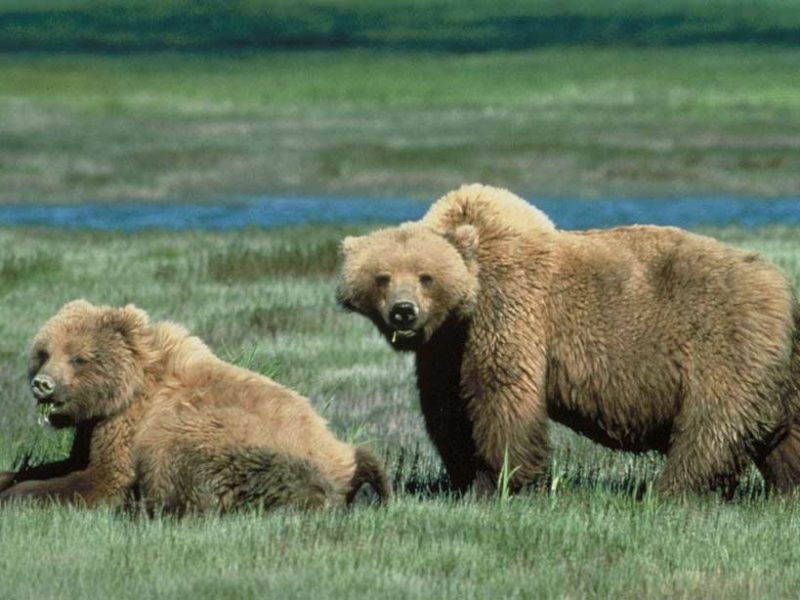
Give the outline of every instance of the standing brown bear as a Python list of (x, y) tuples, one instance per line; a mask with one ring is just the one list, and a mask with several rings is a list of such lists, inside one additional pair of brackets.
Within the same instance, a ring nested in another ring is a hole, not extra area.
[(201, 340), (169, 322), (150, 323), (145, 313), (131, 305), (121, 308), (98, 307), (81, 300), (66, 304), (34, 337), (30, 371), (32, 392), (39, 404), (48, 407), (48, 419), (52, 426), (77, 428), (69, 459), (5, 475), (1, 499), (38, 498), (67, 502), (120, 505), (133, 490), (148, 507), (161, 507), (170, 512), (227, 510), (246, 505), (310, 508), (348, 503), (363, 484), (370, 483), (382, 500), (390, 494), (382, 466), (368, 450), (338, 441), (304, 398), (265, 377), (219, 360)]
[(638, 452), (656, 450), (668, 456), (657, 487), (667, 494), (721, 487), (730, 492), (744, 466), (752, 459), (770, 486), (787, 492), (800, 482), (800, 332), (800, 315), (791, 286), (775, 267), (756, 256), (676, 228), (644, 226), (573, 232), (557, 230), (543, 213), (505, 190), (472, 184), (444, 196), (421, 221), (344, 239), (338, 299), (344, 307), (368, 316), (396, 349), (414, 351), (421, 404), (428, 431), (457, 489), (494, 487), (507, 455), (514, 490), (543, 474), (548, 456), (548, 417), (608, 447)]

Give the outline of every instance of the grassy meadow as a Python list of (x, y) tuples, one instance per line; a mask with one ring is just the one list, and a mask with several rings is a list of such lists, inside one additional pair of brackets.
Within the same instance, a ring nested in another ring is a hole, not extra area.
[[(38, 428), (25, 378), (27, 344), (42, 322), (63, 303), (77, 296), (112, 305), (133, 302), (149, 311), (153, 319), (176, 319), (204, 338), (221, 357), (270, 375), (310, 397), (341, 438), (371, 444), (386, 459), (397, 493), (389, 507), (302, 515), (280, 512), (267, 515), (251, 512), (219, 518), (136, 519), (109, 512), (67, 508), (5, 507), (0, 515), (0, 577), (5, 598), (155, 597), (240, 598), (488, 598), (507, 597), (724, 598), (796, 597), (800, 592), (797, 534), (800, 524), (796, 501), (764, 497), (759, 475), (750, 472), (731, 504), (709, 496), (666, 501), (648, 494), (638, 499), (633, 491), (656, 480), (661, 458), (609, 452), (559, 427), (553, 430), (552, 482), (548, 490), (532, 491), (509, 500), (456, 498), (435, 491), (442, 473), (418, 412), (411, 357), (394, 353), (365, 320), (337, 309), (333, 299), (336, 242), (365, 228), (310, 226), (264, 231), (112, 234), (31, 229), (0, 229), (0, 469), (8, 468), (31, 446), (39, 458), (60, 456), (68, 449), (69, 435)], [(800, 252), (797, 229), (774, 227), (760, 230), (720, 229), (709, 232), (730, 244), (759, 251), (782, 267), (800, 289)]]
[(4, 53), (0, 58), (0, 202), (142, 199), (206, 200), (264, 194), (303, 194), (435, 197), (467, 180), (499, 184), (524, 194), (583, 196), (712, 195), (795, 196), (800, 188), (800, 100), (796, 75), (800, 70), (800, 47), (710, 45), (655, 48), (564, 46), (514, 52), (498, 51), (482, 53), (387, 52), (373, 49), (255, 53)]

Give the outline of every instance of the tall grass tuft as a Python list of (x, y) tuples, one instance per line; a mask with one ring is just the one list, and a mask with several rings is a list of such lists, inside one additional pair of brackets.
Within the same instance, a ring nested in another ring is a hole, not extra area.
[(498, 495), (498, 499), (501, 505), (506, 505), (510, 500), (512, 496), (511, 481), (515, 474), (520, 469), (520, 465), (511, 466), (509, 462), (509, 457), (508, 448), (506, 447), (504, 451), (502, 467), (498, 476), (497, 485)]

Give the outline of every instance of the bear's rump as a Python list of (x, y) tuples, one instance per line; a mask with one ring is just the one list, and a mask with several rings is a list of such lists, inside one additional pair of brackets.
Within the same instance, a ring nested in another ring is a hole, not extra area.
[[(773, 267), (707, 240), (681, 232), (651, 228), (628, 230), (627, 251), (620, 254), (633, 259), (621, 270), (619, 256), (613, 259), (589, 253), (574, 264), (582, 268), (563, 274), (558, 294), (551, 297), (550, 312), (553, 317), (548, 345), (547, 400), (550, 416), (605, 445), (626, 450), (666, 450), (674, 421), (684, 416), (705, 427), (722, 418), (730, 428), (759, 434), (774, 427), (781, 417), (776, 395), (788, 368), (787, 348), (792, 329), (791, 314), (793, 298), (784, 278)], [(671, 236), (682, 243), (672, 252), (653, 252), (646, 257), (634, 243)], [(760, 415), (758, 431), (745, 423), (752, 414)], [(613, 231), (586, 235), (597, 239), (611, 236)]]
[(228, 403), (218, 407), (204, 401), (199, 408), (193, 403), (172, 397), (171, 401), (156, 403), (148, 416), (146, 426), (142, 427), (135, 442), (140, 454), (146, 454), (154, 460), (170, 461), (179, 451), (190, 451), (202, 455), (211, 454), (225, 447), (242, 447), (261, 448), (314, 463), (338, 484), (345, 485), (355, 471), (354, 453), (351, 447), (335, 438), (305, 402), (285, 402), (281, 409), (267, 402), (236, 405)]

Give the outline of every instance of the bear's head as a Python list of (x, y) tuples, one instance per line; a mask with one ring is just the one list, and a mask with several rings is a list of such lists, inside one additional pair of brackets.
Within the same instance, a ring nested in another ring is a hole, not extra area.
[(69, 427), (83, 421), (110, 417), (125, 410), (143, 384), (144, 366), (140, 349), (141, 334), (148, 322), (147, 314), (132, 305), (121, 308), (97, 307), (81, 299), (65, 305), (43, 325), (33, 340), (29, 371), (31, 391), (53, 427)]
[(397, 350), (416, 350), (429, 339), (449, 317), (465, 319), (471, 315), (478, 292), (475, 255), (477, 244), (477, 231), (470, 225), (462, 225), (449, 234), (440, 234), (419, 223), (408, 223), (395, 227), (378, 230), (365, 236), (345, 238), (340, 246), (341, 262), (337, 299), (343, 307), (369, 317)]

